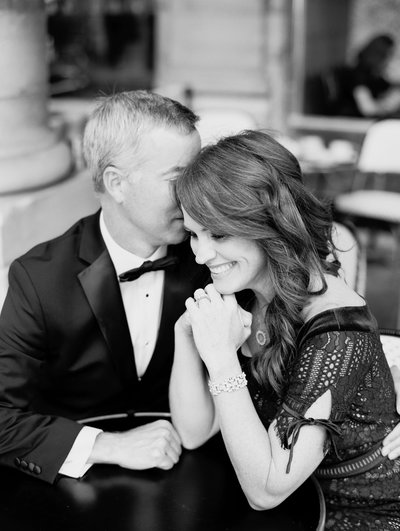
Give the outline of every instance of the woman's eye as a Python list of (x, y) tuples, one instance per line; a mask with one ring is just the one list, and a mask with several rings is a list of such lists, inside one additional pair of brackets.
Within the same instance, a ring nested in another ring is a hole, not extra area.
[(187, 235), (191, 238), (195, 238), (197, 237), (195, 233), (191, 231), (187, 230), (186, 231)]
[(226, 238), (229, 237), (225, 235), (211, 234), (212, 239), (217, 240), (221, 240)]

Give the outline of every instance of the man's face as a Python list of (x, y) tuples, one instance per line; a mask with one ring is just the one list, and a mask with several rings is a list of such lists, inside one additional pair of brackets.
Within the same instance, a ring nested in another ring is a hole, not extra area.
[(160, 126), (154, 128), (142, 137), (137, 155), (137, 162), (133, 168), (128, 171), (128, 179), (124, 191), (124, 201), (122, 206), (124, 210), (124, 215), (129, 225), (127, 229), (142, 248), (148, 247), (148, 252), (152, 252), (161, 245), (181, 243), (185, 236), (182, 213), (175, 200), (174, 189), (176, 178), (200, 150), (200, 138), (197, 131), (188, 134), (184, 134), (175, 129)]

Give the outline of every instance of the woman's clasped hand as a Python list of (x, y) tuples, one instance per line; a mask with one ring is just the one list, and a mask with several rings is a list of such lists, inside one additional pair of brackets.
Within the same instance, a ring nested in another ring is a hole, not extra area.
[(224, 295), (219, 294), (212, 283), (203, 290), (196, 290), (193, 298), (187, 299), (186, 304), (189, 319), (197, 350), (210, 371), (219, 372), (229, 361), (230, 356), (237, 362), (236, 352), (250, 335), (252, 318), (251, 313), (244, 310), (238, 305), (234, 294)]

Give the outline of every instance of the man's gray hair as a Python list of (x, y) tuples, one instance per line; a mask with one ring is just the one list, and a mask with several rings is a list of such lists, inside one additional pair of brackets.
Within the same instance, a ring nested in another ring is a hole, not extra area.
[(169, 98), (143, 90), (123, 92), (100, 98), (97, 106), (89, 118), (85, 127), (83, 138), (83, 156), (91, 174), (96, 192), (104, 192), (103, 173), (108, 166), (112, 166), (123, 171), (135, 158), (141, 137), (155, 127), (162, 126), (175, 129), (183, 134), (190, 134), (196, 130), (195, 125), (199, 118), (192, 111), (180, 103)]

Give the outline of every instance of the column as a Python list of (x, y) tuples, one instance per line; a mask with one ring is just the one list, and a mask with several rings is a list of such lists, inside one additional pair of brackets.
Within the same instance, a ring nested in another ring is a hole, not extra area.
[(64, 178), (70, 171), (72, 162), (69, 148), (60, 136), (60, 128), (50, 128), (47, 107), (46, 21), (45, 9), (43, 0), (0, 0), (0, 70), (2, 80), (0, 84), (0, 194), (10, 193), (44, 186)]
[[(73, 104), (74, 100), (64, 102), (57, 98), (53, 102), (48, 97), (48, 79), (46, 56), (46, 16), (44, 0), (0, 0), (0, 69), (1, 73), (0, 94), (0, 309), (8, 287), (7, 275), (10, 263), (16, 258), (35, 245), (60, 234), (81, 217), (95, 211), (99, 205), (94, 193), (88, 172), (73, 160), (70, 147), (71, 138), (67, 143), (64, 138), (78, 120), (80, 125), (91, 108), (91, 102), (77, 102), (78, 110)], [(80, 141), (74, 137), (74, 142)]]

